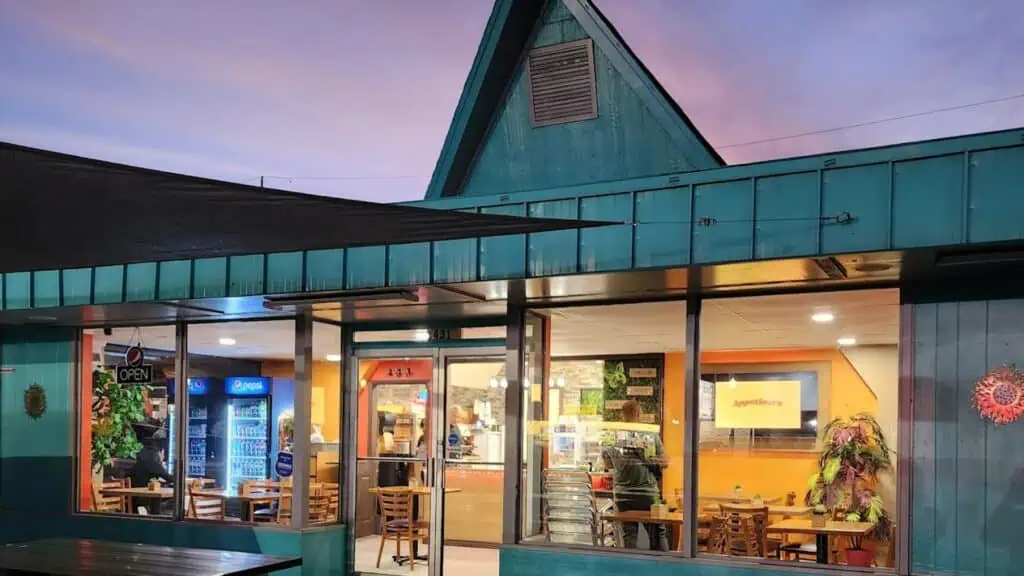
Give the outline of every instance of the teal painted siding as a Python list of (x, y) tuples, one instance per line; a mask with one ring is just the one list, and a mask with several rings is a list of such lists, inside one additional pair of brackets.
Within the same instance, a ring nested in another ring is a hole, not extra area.
[(189, 299), (192, 285), (192, 262), (187, 260), (160, 262), (158, 293), (158, 298), (162, 300), (177, 299)]
[(513, 547), (501, 549), (499, 559), (499, 576), (630, 576), (642, 574), (646, 576), (777, 576), (792, 575), (792, 571), (785, 572), (757, 566), (724, 565), (692, 560), (625, 557), (608, 554), (592, 554), (580, 552), (552, 551)]
[[(752, 258), (753, 212), (754, 208), (753, 187), (750, 180), (699, 185), (694, 188), (694, 218), (698, 223), (693, 232), (693, 243), (694, 261), (703, 262), (718, 262), (747, 260)], [(702, 218), (709, 219), (707, 225), (698, 224)]]
[[(579, 230), (580, 271), (591, 272), (629, 269), (632, 265), (632, 243), (633, 225), (626, 223), (621, 225), (591, 229)], [(580, 218), (584, 220), (633, 222), (632, 210), (634, 203), (633, 194), (619, 194), (617, 195), (594, 197), (581, 199), (579, 204)]]
[(849, 214), (852, 220), (849, 224), (827, 222), (822, 229), (821, 236), (822, 250), (829, 253), (839, 250), (846, 252), (867, 251), (889, 246), (891, 195), (891, 167), (888, 163), (828, 170), (822, 173), (822, 218), (829, 218)]
[(415, 244), (404, 244), (391, 246), (388, 252), (388, 285), (397, 286), (405, 286), (431, 283), (431, 247), (429, 243), (417, 243)]
[(125, 301), (131, 302), (146, 301), (151, 301), (157, 299), (157, 279), (158, 267), (157, 263), (150, 262), (127, 265), (125, 273)]
[(93, 302), (97, 304), (116, 303), (123, 302), (124, 293), (125, 267), (120, 265), (106, 266), (96, 268), (93, 275)]
[(260, 254), (241, 256), (234, 256), (230, 258), (228, 268), (229, 277), (228, 296), (246, 296), (264, 294), (265, 256)]
[(195, 260), (192, 273), (194, 277), (193, 286), (193, 298), (219, 298), (227, 295), (228, 268), (228, 258), (208, 258)]
[(386, 266), (387, 251), (385, 247), (364, 247), (362, 248), (355, 248), (347, 251), (347, 275), (345, 281), (345, 287), (351, 289), (358, 289), (382, 287), (386, 285)]
[(1024, 561), (1024, 551), (1016, 536), (1024, 531), (1024, 471), (1024, 448), (1020, 442), (1020, 423), (999, 427), (981, 419), (970, 404), (974, 383), (991, 369), (1010, 362), (1024, 367), (1024, 300), (996, 300), (992, 301), (953, 302), (915, 305), (913, 319), (914, 396), (912, 513), (912, 563), (915, 573), (935, 572), (1003, 576), (1019, 574)]
[(690, 186), (635, 193), (634, 226), (633, 238), (635, 257), (635, 268), (645, 268), (671, 267), (688, 264), (690, 257), (691, 233), (691, 205), (692, 199)]
[[(575, 230), (558, 231), (537, 233), (528, 235), (527, 247), (528, 255), (528, 275), (533, 276), (542, 276), (566, 273), (578, 269), (578, 258), (579, 232)], [(528, 217), (578, 220), (578, 202), (574, 199), (535, 203), (528, 206)]]
[[(514, 235), (485, 238), (481, 238), (479, 244), (480, 279), (487, 280), (510, 278), (523, 278), (526, 274), (526, 235)], [(524, 205), (506, 205), (504, 206), (481, 207), (480, 212), (486, 214), (498, 214), (514, 216), (526, 216), (526, 209)]]
[[(1024, 238), (1024, 220), (1018, 216), (1024, 213), (1024, 145), (1016, 147), (972, 152), (967, 156), (970, 173), (967, 204), (969, 211), (968, 238), (970, 242), (982, 242)], [(1020, 138), (1024, 141), (1024, 132)]]
[(60, 306), (61, 291), (60, 287), (61, 275), (59, 271), (55, 270), (34, 272), (32, 277), (33, 287), (33, 300), (32, 305), (39, 308)]
[(63, 305), (68, 306), (88, 305), (92, 296), (92, 269), (86, 268), (82, 269), (64, 270), (62, 280), (62, 291)]
[(963, 239), (964, 221), (964, 203), (963, 199), (965, 158), (961, 155), (949, 155), (932, 158), (895, 163), (893, 167), (893, 213), (919, 213), (921, 221), (915, 227), (903, 226), (893, 229), (892, 245), (901, 248), (923, 245), (946, 245), (959, 243)]
[(342, 289), (345, 284), (345, 250), (341, 249), (325, 250), (310, 251), (306, 253), (306, 289), (310, 291), (325, 291)]
[[(692, 170), (680, 145), (659, 122), (636, 92), (641, 84), (631, 85), (596, 41), (594, 51), (598, 109), (598, 119), (534, 128), (531, 123), (528, 85), (524, 66), (518, 70), (505, 102), (499, 112), (462, 190), (462, 195), (475, 196), (532, 190)], [(589, 37), (581, 25), (559, 1), (550, 2), (536, 32), (535, 47), (577, 40)]]
[(755, 199), (754, 212), (757, 222), (754, 232), (754, 256), (758, 259), (789, 258), (814, 254), (818, 249), (820, 202), (820, 176), (817, 171), (757, 178), (755, 182)]
[(300, 252), (291, 252), (287, 253), (276, 253), (267, 255), (267, 293), (274, 294), (301, 292), (303, 285), (303, 266), (304, 254)]
[(11, 310), (24, 309), (29, 309), (32, 305), (32, 300), (31, 296), (32, 286), (31, 287), (32, 275), (28, 272), (20, 272), (16, 273), (10, 273), (5, 275), (5, 309)]

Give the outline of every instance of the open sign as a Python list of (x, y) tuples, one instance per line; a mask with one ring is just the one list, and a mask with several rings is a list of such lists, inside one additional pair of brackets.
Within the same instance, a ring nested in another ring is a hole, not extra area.
[(139, 366), (118, 366), (116, 369), (116, 380), (118, 384), (132, 384), (137, 385), (144, 384), (148, 384), (152, 382), (153, 374), (153, 369), (152, 365), (141, 365)]

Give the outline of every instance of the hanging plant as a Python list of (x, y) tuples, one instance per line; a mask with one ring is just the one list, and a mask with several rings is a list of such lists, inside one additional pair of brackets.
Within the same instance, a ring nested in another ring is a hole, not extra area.
[(989, 420), (998, 425), (1007, 424), (1017, 420), (1024, 412), (1024, 374), (1017, 370), (1015, 365), (1005, 365), (990, 371), (980, 380), (975, 385), (974, 392), (972, 398), (972, 404), (982, 417)]
[(24, 406), (26, 414), (34, 420), (39, 419), (45, 412), (47, 408), (47, 404), (45, 390), (38, 384), (34, 383), (25, 390), (24, 395)]
[(92, 463), (95, 468), (103, 469), (111, 465), (115, 458), (134, 458), (142, 448), (134, 429), (134, 424), (142, 422), (145, 418), (144, 407), (144, 391), (149, 389), (145, 386), (128, 386), (119, 384), (110, 370), (99, 369), (93, 372), (92, 431)]

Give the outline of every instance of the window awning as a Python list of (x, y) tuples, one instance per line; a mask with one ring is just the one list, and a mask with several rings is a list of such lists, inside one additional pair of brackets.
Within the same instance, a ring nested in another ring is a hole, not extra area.
[(596, 226), (602, 223), (567, 220), (524, 218), (422, 208), (307, 195), (121, 165), (9, 144), (0, 143), (0, 272), (54, 269), (252, 254), (356, 247), (531, 233)]

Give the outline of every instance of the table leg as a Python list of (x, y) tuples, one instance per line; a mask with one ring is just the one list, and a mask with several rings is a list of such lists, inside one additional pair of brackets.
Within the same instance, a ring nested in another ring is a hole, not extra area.
[(830, 555), (829, 544), (829, 536), (825, 534), (816, 534), (816, 561), (820, 564), (828, 564)]

